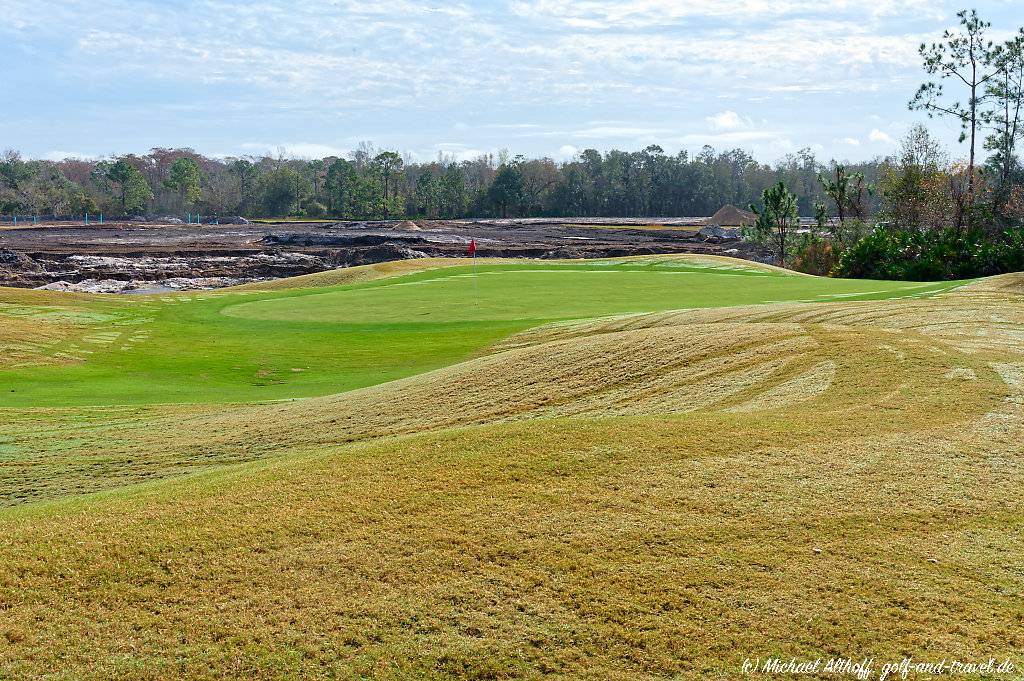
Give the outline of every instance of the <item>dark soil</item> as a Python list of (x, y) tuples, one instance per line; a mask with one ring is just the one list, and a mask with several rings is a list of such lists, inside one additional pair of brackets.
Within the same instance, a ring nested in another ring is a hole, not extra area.
[[(465, 257), (470, 239), (476, 240), (478, 256), (546, 258), (593, 258), (668, 253), (702, 253), (761, 259), (762, 254), (736, 239), (707, 238), (695, 231), (705, 222), (700, 219), (649, 220), (600, 219), (420, 221), (414, 222), (262, 223), (223, 225), (178, 225), (135, 223), (116, 223), (101, 225), (46, 225), (0, 230), (0, 286), (36, 287), (62, 281), (72, 283), (99, 280), (150, 282), (184, 278), (250, 280), (292, 276), (330, 269), (400, 259), (437, 256)], [(633, 225), (637, 228), (600, 228), (599, 224)], [(663, 225), (666, 229), (641, 229), (645, 225)]]

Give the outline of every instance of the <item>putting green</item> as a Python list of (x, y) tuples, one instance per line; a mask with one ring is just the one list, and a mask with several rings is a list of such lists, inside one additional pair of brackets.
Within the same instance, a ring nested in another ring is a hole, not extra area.
[(63, 335), (24, 352), (24, 361), (0, 363), (0, 407), (76, 406), (125, 404), (245, 402), (331, 394), (420, 373), (461, 361), (511, 334), (548, 321), (685, 308), (728, 306), (786, 301), (866, 300), (929, 295), (954, 287), (958, 282), (930, 284), (842, 280), (801, 276), (724, 259), (679, 256), (581, 262), (524, 261), (520, 263), (434, 268), (425, 260), (423, 270), (402, 276), (332, 287), (261, 292), (226, 291), (214, 294), (121, 298), (50, 295), (41, 298), (40, 292), (0, 291), (0, 324), (6, 318), (42, 325), (60, 320)]
[(295, 298), (280, 298), (244, 303), (224, 309), (224, 315), (251, 319), (366, 324), (385, 323), (456, 322), (570, 319), (684, 308), (726, 306), (772, 302), (806, 302), (841, 299), (873, 299), (932, 293), (949, 288), (949, 283), (927, 284), (826, 279), (789, 275), (768, 270), (730, 266), (715, 267), (658, 259), (648, 262), (535, 263), (519, 265), (495, 265), (477, 268), (455, 267)]

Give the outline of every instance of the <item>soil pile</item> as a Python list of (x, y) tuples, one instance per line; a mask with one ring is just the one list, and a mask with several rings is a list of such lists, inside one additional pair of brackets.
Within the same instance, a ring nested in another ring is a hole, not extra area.
[(742, 210), (728, 203), (720, 209), (715, 215), (708, 219), (707, 224), (711, 226), (726, 227), (736, 227), (753, 225), (756, 221), (756, 215), (751, 212)]

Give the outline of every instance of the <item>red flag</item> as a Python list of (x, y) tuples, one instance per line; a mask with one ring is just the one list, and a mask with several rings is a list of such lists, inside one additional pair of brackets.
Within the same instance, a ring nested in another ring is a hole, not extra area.
[(471, 241), (469, 245), (469, 254), (471, 257), (475, 257), (476, 248), (475, 239), (471, 239)]

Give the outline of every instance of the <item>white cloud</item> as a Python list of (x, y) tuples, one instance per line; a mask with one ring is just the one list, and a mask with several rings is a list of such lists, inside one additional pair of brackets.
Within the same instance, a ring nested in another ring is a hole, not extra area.
[(734, 131), (754, 128), (753, 122), (747, 117), (743, 117), (731, 110), (727, 110), (706, 118), (705, 119), (714, 131)]
[(334, 146), (308, 142), (269, 144), (255, 142), (241, 143), (240, 148), (248, 153), (260, 155), (265, 154), (276, 156), (279, 152), (287, 158), (296, 159), (320, 159), (330, 156), (345, 157), (349, 150)]
[(876, 128), (869, 133), (869, 140), (873, 142), (890, 145), (894, 144), (893, 138), (888, 134)]
[(62, 161), (68, 159), (93, 160), (101, 157), (94, 154), (90, 154), (79, 152), (64, 151), (54, 150), (41, 155), (44, 160), (55, 161)]
[(856, 147), (861, 145), (860, 141), (858, 139), (850, 137), (845, 137), (841, 138), (838, 138), (832, 141), (836, 144)]
[(431, 153), (426, 155), (432, 159), (436, 159), (440, 155), (447, 159), (458, 161), (474, 160), (488, 153), (487, 151), (461, 143), (447, 142), (434, 145)]
[(543, 18), (564, 23), (575, 28), (592, 29), (637, 28), (662, 25), (695, 17), (753, 19), (816, 12), (829, 16), (834, 16), (854, 10), (872, 17), (909, 13), (927, 8), (929, 4), (928, 0), (875, 0), (869, 5), (847, 0), (586, 0), (518, 0), (512, 4), (513, 12), (521, 16)]
[(604, 125), (577, 130), (569, 134), (574, 137), (592, 139), (618, 139), (641, 138), (651, 137), (668, 132), (664, 129), (622, 126)]
[(562, 145), (559, 149), (556, 155), (556, 159), (561, 160), (572, 160), (579, 152), (577, 147), (570, 145)]

